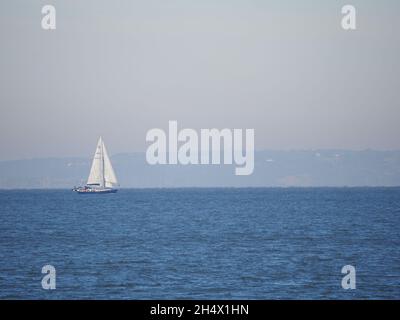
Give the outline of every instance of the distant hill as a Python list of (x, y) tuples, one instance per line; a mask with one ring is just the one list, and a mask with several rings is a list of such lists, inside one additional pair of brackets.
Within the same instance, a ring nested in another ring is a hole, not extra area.
[[(234, 165), (160, 165), (152, 166), (147, 164), (144, 153), (118, 154), (111, 158), (118, 178), (122, 187), (129, 188), (168, 187), (272, 187), (305, 186), (400, 186), (400, 151), (375, 151), (371, 150), (359, 151), (333, 150), (308, 150), (304, 151), (260, 151), (255, 153), (255, 170), (251, 176), (234, 176)], [(84, 183), (89, 173), (91, 158), (43, 158), (0, 162), (0, 188), (68, 188)]]

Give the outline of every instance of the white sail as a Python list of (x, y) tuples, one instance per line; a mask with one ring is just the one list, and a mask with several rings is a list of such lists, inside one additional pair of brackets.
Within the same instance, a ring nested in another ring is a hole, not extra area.
[(104, 170), (103, 145), (102, 138), (100, 137), (97, 145), (92, 164), (90, 172), (87, 183), (89, 185), (97, 185), (101, 187), (104, 187)]
[(102, 145), (104, 164), (104, 179), (105, 187), (107, 188), (111, 188), (117, 185), (118, 183), (117, 179), (110, 160), (105, 146), (103, 141)]
[(118, 185), (118, 183), (109, 157), (104, 143), (100, 137), (97, 144), (89, 176), (87, 181), (87, 185), (82, 187), (74, 187), (72, 190), (81, 194), (91, 194), (95, 193), (99, 194), (110, 193), (116, 193), (118, 190), (114, 187)]

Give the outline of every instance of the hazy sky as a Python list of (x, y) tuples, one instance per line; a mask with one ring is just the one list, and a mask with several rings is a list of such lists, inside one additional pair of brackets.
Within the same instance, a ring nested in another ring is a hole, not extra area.
[[(99, 135), (103, 136), (110, 153), (141, 151), (146, 149), (145, 134), (154, 127), (167, 128), (168, 120), (178, 120), (180, 127), (203, 128), (255, 128), (256, 149), (310, 149), (314, 148), (379, 149), (400, 149), (400, 81), (400, 26), (398, 1), (315, 1), (220, 0), (64, 1), (31, 1), (1, 0), (0, 5), (0, 111), (0, 160), (52, 156), (92, 156)], [(357, 31), (346, 32), (341, 27), (341, 6), (352, 3), (357, 9)], [(57, 9), (57, 29), (52, 31), (41, 30), (41, 7), (52, 3)]]

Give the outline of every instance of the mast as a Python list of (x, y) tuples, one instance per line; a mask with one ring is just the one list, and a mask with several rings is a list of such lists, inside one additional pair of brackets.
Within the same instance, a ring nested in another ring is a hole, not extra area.
[(102, 183), (101, 187), (104, 188), (105, 186), (105, 173), (104, 156), (104, 144), (102, 140), (102, 137), (100, 137), (101, 143), (101, 160), (102, 166), (101, 170), (102, 174)]

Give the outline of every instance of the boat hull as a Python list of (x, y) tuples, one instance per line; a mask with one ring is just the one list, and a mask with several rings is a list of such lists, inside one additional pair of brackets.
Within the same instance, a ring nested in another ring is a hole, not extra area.
[(115, 193), (119, 190), (115, 189), (84, 189), (78, 188), (72, 190), (76, 192), (79, 194), (104, 194)]

